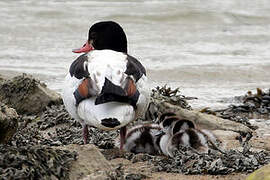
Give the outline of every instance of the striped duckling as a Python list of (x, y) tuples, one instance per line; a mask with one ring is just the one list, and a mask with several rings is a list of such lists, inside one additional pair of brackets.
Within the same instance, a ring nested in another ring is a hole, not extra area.
[(200, 153), (204, 153), (208, 152), (209, 146), (209, 142), (215, 149), (217, 142), (217, 138), (209, 131), (205, 129), (199, 129), (195, 124), (193, 121), (187, 119), (183, 119), (176, 116), (172, 113), (164, 113), (160, 118), (160, 127), (161, 127), (164, 134), (162, 135), (159, 146), (163, 154), (168, 156), (173, 157), (173, 152), (178, 149), (179, 149), (180, 146), (193, 148), (192, 149), (195, 151)]
[[(147, 153), (153, 155), (160, 154), (159, 147), (158, 139), (160, 136), (161, 129), (158, 124), (150, 123), (148, 124), (142, 124), (136, 125), (133, 127), (127, 130), (123, 147), (123, 150), (134, 153)], [(116, 146), (119, 146), (119, 137), (116, 141)]]

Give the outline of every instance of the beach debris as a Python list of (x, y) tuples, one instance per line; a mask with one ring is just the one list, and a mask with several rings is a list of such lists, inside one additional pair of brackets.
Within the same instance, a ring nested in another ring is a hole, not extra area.
[[(242, 124), (218, 117), (214, 115), (202, 113), (196, 110), (192, 110), (191, 106), (187, 102), (187, 100), (194, 99), (193, 97), (186, 97), (182, 95), (177, 95), (180, 89), (172, 90), (166, 86), (161, 87), (163, 88), (158, 87), (152, 90), (151, 100), (146, 114), (146, 120), (158, 123), (158, 118), (164, 113), (169, 113), (167, 112), (175, 113), (178, 117), (186, 119), (191, 120), (197, 125), (201, 128), (212, 130), (222, 130), (249, 133), (253, 130)], [(176, 97), (176, 101), (170, 99), (173, 97)]]
[(0, 145), (0, 179), (64, 179), (69, 179), (69, 173), (70, 163), (76, 159), (77, 154), (74, 152), (70, 152), (65, 150), (53, 149), (49, 147), (39, 146), (23, 146), (19, 147), (13, 146)]
[(163, 86), (158, 86), (152, 90), (150, 101), (145, 117), (146, 120), (150, 120), (155, 121), (161, 114), (158, 110), (156, 106), (156, 103), (159, 102), (166, 102), (180, 107), (184, 109), (192, 110), (192, 108), (188, 103), (187, 101), (189, 100), (198, 99), (195, 97), (187, 97), (182, 94), (179, 88), (173, 89), (169, 87), (168, 88), (166, 84)]
[(35, 79), (30, 75), (26, 74), (22, 74), (11, 79), (7, 79), (0, 82), (0, 101), (13, 108), (17, 111), (18, 114), (36, 114), (42, 112), (46, 106), (54, 104), (58, 104), (62, 102), (60, 95), (53, 91), (47, 88), (45, 84), (40, 82), (40, 81)]
[(270, 89), (263, 91), (262, 89), (258, 88), (256, 89), (256, 93), (254, 94), (250, 91), (247, 92), (244, 96), (240, 98), (241, 100), (241, 104), (239, 105), (231, 105), (227, 108), (219, 111), (225, 113), (232, 113), (242, 115), (249, 115), (253, 113), (258, 114), (264, 115), (268, 115), (270, 112)]
[(10, 108), (4, 104), (0, 102), (0, 143), (7, 143), (12, 137), (16, 131), (18, 126), (18, 120), (19, 116), (18, 116), (16, 111), (12, 108)]
[(255, 95), (250, 91), (248, 91), (245, 95), (240, 97), (235, 97), (241, 103), (237, 105), (233, 104), (229, 105), (227, 108), (212, 110), (214, 109), (206, 108), (202, 109), (200, 112), (217, 116), (221, 118), (226, 119), (237, 122), (243, 124), (251, 129), (255, 130), (259, 127), (252, 125), (249, 121), (250, 119), (259, 118), (266, 119), (264, 118), (269, 118), (270, 112), (270, 89), (268, 90), (263, 91), (262, 89), (258, 88), (257, 87)]
[[(94, 128), (90, 128), (89, 133), (90, 143), (96, 145), (101, 151), (104, 156), (109, 160), (117, 158), (124, 158), (129, 160), (133, 163), (140, 162), (144, 162), (152, 166), (152, 172), (172, 172), (188, 174), (229, 174), (233, 172), (251, 172), (270, 162), (270, 152), (262, 150), (258, 151), (254, 151), (250, 149), (249, 140), (251, 137), (252, 130), (244, 125), (217, 117), (213, 115), (206, 114), (191, 110), (186, 106), (187, 110), (179, 106), (168, 103), (169, 99), (165, 100), (161, 98), (157, 99), (152, 97), (152, 102), (155, 108), (153, 109), (157, 116), (153, 120), (149, 119), (151, 123), (159, 123), (158, 118), (162, 113), (167, 112), (175, 113), (177, 117), (184, 118), (192, 121), (201, 128), (230, 130), (242, 133), (238, 140), (243, 148), (237, 149), (230, 149), (223, 151), (216, 150), (211, 148), (206, 152), (202, 153), (197, 152), (188, 147), (184, 147), (180, 146), (171, 153), (175, 154), (171, 157), (157, 155), (141, 154), (135, 154), (128, 152), (119, 152), (119, 149), (115, 147), (114, 142), (118, 134), (117, 131), (100, 131)], [(64, 145), (75, 144), (83, 144), (81, 137), (81, 125), (72, 119), (65, 110), (63, 104), (49, 106), (41, 113), (30, 116), (26, 114), (18, 118), (19, 126), (14, 136), (11, 138), (6, 146), (1, 146), (1, 152), (0, 159), (5, 159), (1, 157), (10, 157), (12, 149), (16, 149), (18, 154), (26, 149), (31, 147), (39, 149), (45, 148), (39, 152), (46, 152), (52, 154), (56, 147), (61, 149)], [(133, 172), (125, 172), (124, 167), (118, 167), (118, 173), (114, 173), (114, 170), (110, 171), (106, 171), (104, 177), (111, 177), (117, 179), (131, 178), (136, 178), (140, 179), (145, 178), (144, 174)], [(57, 154), (63, 155), (64, 159), (67, 164), (58, 163), (59, 169), (67, 169), (66, 166), (75, 156), (60, 154), (64, 152), (57, 151)], [(8, 167), (4, 166), (0, 171), (5, 173), (5, 177), (9, 176), (6, 174)], [(11, 171), (17, 174), (13, 177), (22, 177), (18, 170)], [(160, 91), (168, 96), (173, 96), (173, 93), (164, 92)], [(59, 177), (51, 170), (51, 177)], [(35, 167), (33, 165), (28, 164), (25, 169)], [(39, 173), (43, 173), (43, 169), (36, 168)], [(24, 155), (24, 160), (28, 161), (29, 156)], [(155, 97), (163, 97), (158, 95), (157, 90)], [(52, 160), (54, 155), (48, 155)], [(63, 177), (67, 177), (66, 174), (62, 172)], [(47, 166), (39, 165), (48, 168)]]
[(179, 106), (185, 109), (191, 110), (192, 109), (190, 105), (189, 105), (187, 101), (197, 99), (196, 97), (188, 97), (183, 95), (180, 90), (179, 87), (175, 89), (170, 88), (172, 87), (167, 87), (166, 83), (163, 87), (158, 86), (154, 89), (152, 89), (152, 93), (151, 96), (153, 99), (157, 99), (161, 101), (167, 102), (171, 104)]
[[(233, 173), (239, 173), (241, 172), (250, 173), (263, 166), (270, 163), (270, 152), (265, 150), (257, 151), (252, 151), (249, 144), (250, 136), (248, 139), (246, 135), (246, 138), (242, 137), (240, 141), (241, 141), (242, 148), (238, 150), (236, 149), (231, 149), (221, 152), (217, 150), (209, 149), (209, 151), (205, 153), (198, 153), (189, 147), (179, 146), (179, 148), (173, 152), (174, 156), (173, 157), (161, 156), (145, 154), (135, 154), (128, 152), (116, 155), (117, 151), (111, 152), (111, 150), (103, 150), (102, 152), (106, 158), (110, 160), (116, 158), (126, 158), (134, 163), (139, 162), (145, 162), (153, 166), (152, 169), (153, 172), (181, 173), (184, 174), (202, 174), (221, 175), (225, 175)], [(112, 157), (111, 154), (115, 154)]]
[[(66, 111), (63, 105), (61, 105), (48, 107), (39, 117), (27, 116), (23, 117), (19, 123), (19, 127), (13, 138), (10, 140), (9, 144), (18, 146), (36, 145), (59, 146), (73, 144), (83, 144), (83, 140), (81, 137), (81, 125), (71, 118)], [(89, 128), (89, 143), (94, 144), (100, 148), (114, 148), (115, 138), (118, 136), (117, 131), (105, 131), (99, 130), (95, 128)], [(48, 135), (44, 139), (44, 131)]]
[(243, 124), (253, 130), (255, 130), (259, 127), (253, 125), (249, 122), (249, 118), (245, 116), (241, 116), (240, 114), (235, 113), (231, 111), (232, 104), (229, 108), (217, 110), (213, 110), (208, 107), (205, 108), (199, 111), (202, 113), (214, 115), (223, 119), (226, 119), (231, 121), (235, 121), (235, 122)]
[(77, 127), (79, 124), (76, 123), (70, 116), (66, 110), (63, 104), (59, 104), (61, 105), (53, 105), (49, 107), (47, 106), (45, 111), (42, 112), (39, 119), (37, 121), (38, 128), (41, 130), (45, 130), (51, 127), (54, 127), (61, 124), (73, 124), (71, 125)]
[(123, 167), (120, 163), (117, 167), (115, 167), (113, 171), (107, 171), (106, 174), (109, 179), (114, 180), (122, 179), (129, 180), (139, 180), (148, 178), (145, 174), (137, 172), (131, 172), (129, 173), (125, 172)]

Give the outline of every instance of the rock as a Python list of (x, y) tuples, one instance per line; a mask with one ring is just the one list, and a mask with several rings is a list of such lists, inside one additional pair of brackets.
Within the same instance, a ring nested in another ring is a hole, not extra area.
[(70, 171), (70, 178), (71, 180), (80, 179), (104, 179), (107, 177), (104, 175), (108, 174), (106, 172), (112, 171), (112, 167), (110, 163), (105, 158), (99, 150), (93, 144), (81, 145), (72, 144), (65, 146), (59, 148), (72, 151), (76, 151), (78, 154), (78, 159), (72, 163)]
[(153, 176), (148, 180), (165, 180), (169, 179), (170, 180), (177, 180), (181, 179), (188, 180), (224, 180), (242, 180), (248, 175), (244, 174), (237, 174), (235, 173), (224, 176), (225, 175), (186, 175), (178, 173), (170, 173), (160, 172), (162, 173), (157, 173), (153, 174)]
[(270, 164), (269, 164), (265, 166), (264, 166), (261, 168), (257, 170), (251, 174), (245, 179), (248, 180), (269, 180), (270, 178)]
[(213, 133), (218, 139), (222, 140), (222, 148), (229, 150), (230, 149), (237, 149), (241, 148), (241, 146), (239, 142), (239, 140), (237, 140), (237, 137), (239, 137), (239, 133), (234, 132), (230, 131), (218, 130), (214, 130), (216, 131), (212, 131)]
[(268, 136), (259, 136), (257, 135), (251, 139), (252, 144), (252, 148), (253, 147), (257, 149), (263, 149), (269, 151), (270, 151), (270, 138), (269, 134)]
[(0, 100), (12, 108), (16, 109), (17, 113), (22, 114), (36, 114), (41, 112), (48, 105), (54, 104), (58, 104), (62, 102), (60, 95), (53, 91), (47, 88), (45, 84), (35, 79), (31, 75), (23, 74), (10, 79), (5, 80), (0, 83)]
[(13, 136), (17, 129), (18, 125), (18, 116), (15, 110), (6, 106), (6, 105), (0, 102), (0, 143), (7, 143), (12, 136)]

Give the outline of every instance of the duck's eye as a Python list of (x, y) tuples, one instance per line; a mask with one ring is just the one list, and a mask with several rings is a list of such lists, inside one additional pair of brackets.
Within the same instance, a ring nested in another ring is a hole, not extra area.
[(97, 34), (95, 32), (91, 32), (90, 35), (90, 40), (94, 40), (93, 41), (97, 38)]

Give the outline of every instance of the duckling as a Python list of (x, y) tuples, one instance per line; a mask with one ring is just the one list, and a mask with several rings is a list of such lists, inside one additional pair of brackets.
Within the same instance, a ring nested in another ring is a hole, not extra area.
[(173, 152), (181, 146), (188, 147), (192, 148), (195, 152), (200, 153), (205, 153), (209, 151), (209, 147), (222, 151), (218, 147), (219, 140), (217, 138), (213, 133), (208, 130), (198, 128), (194, 122), (190, 120), (186, 119), (182, 119), (178, 117), (173, 113), (165, 113), (160, 116), (159, 120), (160, 121), (160, 126), (164, 134), (160, 137), (159, 145), (160, 149), (163, 154), (168, 156), (173, 157)]
[(126, 135), (125, 140), (123, 147), (124, 150), (127, 151), (134, 153), (146, 153), (154, 155), (155, 154), (159, 154), (159, 151), (158, 140), (160, 136), (161, 129), (158, 124), (150, 123), (152, 124), (147, 124), (137, 125), (128, 130)]
[(199, 130), (192, 128), (190, 128), (183, 131), (181, 131), (173, 135), (169, 140), (167, 144), (166, 150), (168, 155), (171, 157), (173, 157), (173, 151), (179, 149), (180, 146), (189, 147), (191, 147), (195, 152), (204, 153), (208, 152), (208, 146), (207, 139), (203, 133), (202, 134)]
[(179, 117), (173, 116), (171, 117), (165, 118), (160, 124), (160, 128), (161, 126), (162, 130), (164, 133), (160, 139), (160, 144), (159, 142), (161, 152), (165, 155), (169, 156), (168, 146), (170, 145), (170, 142), (172, 139), (177, 133), (184, 132), (189, 129), (194, 128), (195, 128), (195, 124), (192, 121), (184, 119), (180, 119)]

